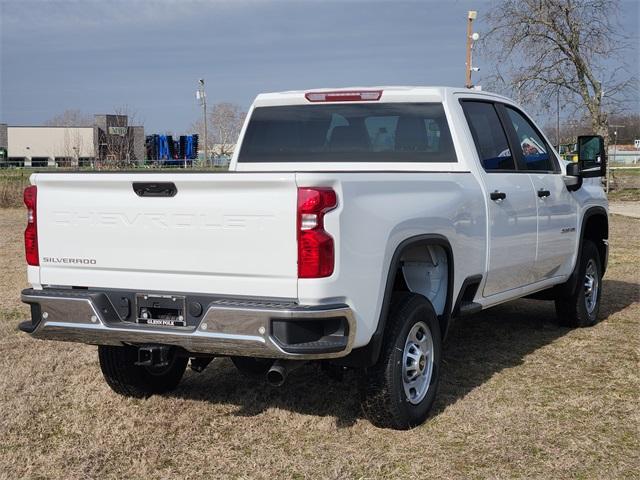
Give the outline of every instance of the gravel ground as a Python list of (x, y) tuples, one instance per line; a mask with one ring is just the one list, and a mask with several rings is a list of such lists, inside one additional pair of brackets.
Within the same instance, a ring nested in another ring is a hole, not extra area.
[(349, 373), (343, 382), (332, 381), (311, 365), (297, 370), (283, 389), (272, 389), (263, 381), (240, 377), (227, 359), (218, 359), (201, 375), (188, 371), (180, 387), (171, 395), (143, 400), (124, 399), (111, 392), (101, 377), (95, 347), (34, 340), (16, 331), (16, 324), (28, 313), (19, 301), (19, 290), (26, 285), (21, 236), (24, 222), (23, 210), (0, 210), (0, 478), (322, 478), (421, 478), (637, 478), (640, 467), (640, 337), (640, 220), (612, 215), (610, 267), (605, 279), (601, 322), (593, 328), (572, 330), (556, 326), (552, 304), (522, 299), (456, 323), (445, 349), (442, 381), (433, 414), (425, 424), (406, 433), (376, 428), (360, 415), (355, 385), (356, 373)]

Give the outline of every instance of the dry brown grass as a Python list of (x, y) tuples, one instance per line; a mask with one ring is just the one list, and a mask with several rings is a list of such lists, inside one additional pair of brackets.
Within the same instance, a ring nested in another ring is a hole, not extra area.
[(0, 210), (1, 252), (0, 317), (0, 478), (75, 478), (92, 477), (219, 478), (637, 478), (640, 470), (639, 331), (640, 221), (612, 216), (610, 269), (606, 275), (602, 322), (590, 329), (571, 330), (556, 327), (551, 303), (524, 300), (498, 307), (456, 325), (445, 349), (442, 384), (432, 417), (426, 424), (407, 433), (377, 429), (360, 416), (353, 373), (337, 384), (310, 366), (296, 371), (284, 389), (274, 390), (263, 382), (239, 377), (227, 359), (216, 360), (202, 375), (189, 372), (174, 395), (141, 401), (121, 398), (111, 392), (101, 378), (95, 347), (33, 340), (15, 331), (18, 321), (27, 311), (18, 301), (19, 291), (25, 284), (21, 239), (23, 214), (21, 210)]
[(629, 189), (618, 190), (614, 190), (609, 192), (608, 197), (609, 201), (640, 201), (640, 188), (627, 188)]
[(21, 172), (0, 172), (0, 208), (21, 207), (23, 202), (22, 203), (23, 190), (29, 183), (29, 174)]

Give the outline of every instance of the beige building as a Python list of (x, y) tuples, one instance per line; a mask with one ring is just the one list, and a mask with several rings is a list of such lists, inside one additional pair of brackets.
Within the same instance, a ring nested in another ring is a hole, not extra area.
[(94, 127), (50, 127), (28, 126), (7, 126), (8, 148), (8, 161), (22, 159), (26, 166), (71, 166), (71, 164), (83, 163), (95, 157)]
[(118, 161), (142, 163), (145, 159), (144, 136), (144, 126), (130, 126), (126, 115), (99, 114), (94, 116), (94, 124), (90, 126), (14, 126), (0, 123), (0, 167), (53, 167), (90, 166), (96, 161)]

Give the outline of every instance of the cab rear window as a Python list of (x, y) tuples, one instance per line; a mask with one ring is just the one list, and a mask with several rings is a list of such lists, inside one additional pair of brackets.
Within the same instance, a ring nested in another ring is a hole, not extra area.
[(389, 103), (385, 104), (337, 104), (260, 107), (254, 109), (239, 153), (238, 162), (257, 162), (457, 162), (456, 156), (442, 103)]

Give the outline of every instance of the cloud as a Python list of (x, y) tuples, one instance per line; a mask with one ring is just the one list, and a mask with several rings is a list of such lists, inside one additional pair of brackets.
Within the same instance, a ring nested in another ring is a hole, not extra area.
[(125, 28), (137, 26), (151, 26), (160, 27), (169, 25), (177, 16), (183, 18), (196, 17), (212, 10), (239, 8), (247, 1), (217, 0), (106, 0), (0, 0), (2, 14), (1, 25), (10, 31), (17, 29), (23, 29), (26, 24), (31, 28), (45, 27), (52, 30), (70, 28), (87, 29), (114, 26)]

